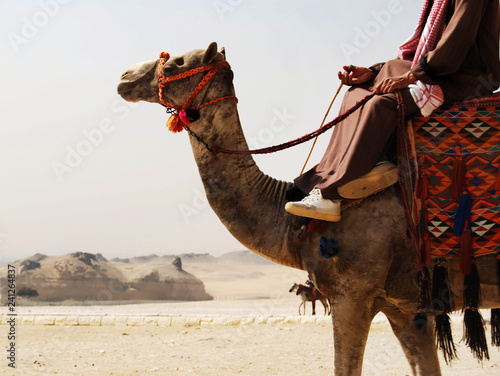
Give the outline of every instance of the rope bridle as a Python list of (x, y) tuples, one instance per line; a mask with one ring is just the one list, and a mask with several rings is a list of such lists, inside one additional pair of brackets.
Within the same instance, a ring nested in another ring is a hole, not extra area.
[[(186, 126), (197, 120), (199, 116), (198, 110), (202, 108), (226, 99), (232, 99), (237, 102), (236, 96), (227, 96), (216, 98), (196, 107), (191, 107), (195, 99), (200, 92), (219, 71), (224, 68), (230, 68), (229, 64), (225, 59), (214, 63), (189, 70), (167, 78), (163, 73), (163, 66), (171, 56), (167, 52), (162, 52), (160, 56), (158, 76), (159, 84), (158, 83), (159, 90), (158, 94), (160, 102), (169, 109), (174, 109), (169, 112), (175, 111), (167, 122), (168, 128), (174, 132), (179, 132), (186, 128)], [(163, 92), (165, 84), (208, 71), (180, 108), (172, 104), (166, 102), (163, 97)]]
[[(198, 94), (219, 71), (224, 68), (230, 68), (229, 64), (225, 59), (214, 63), (189, 70), (173, 76), (168, 77), (164, 76), (162, 69), (163, 65), (167, 62), (170, 57), (169, 53), (163, 52), (160, 55), (158, 78), (159, 82), (159, 99), (162, 104), (173, 112), (167, 123), (169, 130), (176, 132), (180, 132), (184, 129), (199, 142), (205, 146), (207, 150), (215, 154), (265, 154), (280, 151), (306, 142), (316, 137), (325, 132), (349, 116), (374, 96), (376, 92), (371, 93), (358, 102), (344, 113), (315, 131), (294, 140), (274, 146), (252, 150), (236, 150), (226, 149), (219, 146), (210, 147), (201, 137), (189, 129), (188, 125), (195, 121), (199, 118), (199, 109), (226, 99), (232, 99), (238, 101), (235, 96), (224, 96), (209, 101), (197, 107), (190, 107)], [(180, 108), (165, 101), (163, 97), (164, 84), (208, 71), (207, 73), (188, 97), (184, 104)]]

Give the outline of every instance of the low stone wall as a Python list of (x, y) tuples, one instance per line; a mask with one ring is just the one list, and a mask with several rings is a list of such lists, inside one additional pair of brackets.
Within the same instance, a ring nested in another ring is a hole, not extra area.
[[(253, 325), (291, 325), (306, 324), (331, 325), (331, 317), (327, 316), (265, 316), (247, 317), (229, 316), (225, 317), (191, 316), (171, 316), (149, 315), (15, 315), (17, 325), (44, 325), (67, 326), (140, 326), (181, 327), (206, 326), (230, 326)], [(0, 317), (0, 325), (9, 325), (8, 320), (12, 317), (2, 314)]]

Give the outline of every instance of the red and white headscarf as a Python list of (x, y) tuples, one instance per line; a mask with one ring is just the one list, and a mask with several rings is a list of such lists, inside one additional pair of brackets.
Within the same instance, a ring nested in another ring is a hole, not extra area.
[[(434, 49), (440, 39), (445, 26), (446, 17), (446, 13), (448, 5), (448, 0), (424, 0), (424, 4), (414, 34), (404, 43), (400, 46), (398, 54), (400, 59), (407, 60), (412, 60), (412, 67), (419, 62), (421, 58)], [(444, 95), (439, 85), (433, 85), (427, 84), (419, 80), (409, 86), (411, 94), (415, 102), (418, 106), (423, 116), (429, 116), (432, 112), (443, 104), (444, 100)], [(432, 1), (432, 6), (429, 5)]]

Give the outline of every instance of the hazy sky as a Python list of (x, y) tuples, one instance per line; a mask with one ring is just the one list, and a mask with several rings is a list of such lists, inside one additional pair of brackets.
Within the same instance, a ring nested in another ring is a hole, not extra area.
[[(172, 134), (164, 126), (168, 118), (161, 106), (143, 102), (131, 106), (116, 95), (116, 86), (127, 67), (138, 62), (155, 58), (164, 50), (175, 56), (196, 48), (205, 48), (213, 41), (226, 48), (227, 59), (232, 67), (240, 117), (251, 147), (262, 147), (296, 138), (317, 128), (338, 86), (337, 72), (343, 64), (369, 65), (396, 57), (398, 46), (413, 32), (422, 1), (408, 0), (283, 0), (145, 1), (41, 0), (37, 1), (1, 0), (0, 7), (1, 91), (0, 170), (0, 261), (18, 259), (39, 252), (56, 255), (77, 251), (100, 252), (108, 257), (150, 254), (175, 254), (189, 252), (209, 252), (216, 255), (243, 248), (225, 229), (207, 204), (186, 133)], [(292, 180), (300, 171), (311, 143), (291, 150), (255, 158), (263, 171), (281, 180)], [(317, 144), (310, 166), (319, 160), (329, 139), (329, 132)], [(339, 98), (329, 119), (338, 113)]]

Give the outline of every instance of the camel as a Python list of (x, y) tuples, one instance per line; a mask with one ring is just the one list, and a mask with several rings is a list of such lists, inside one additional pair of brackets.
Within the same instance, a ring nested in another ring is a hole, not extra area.
[[(339, 256), (350, 263), (350, 271), (341, 275), (336, 273), (333, 258), (322, 258), (319, 250), (320, 236), (310, 232), (305, 240), (297, 235), (301, 232), (293, 216), (285, 211), (286, 193), (294, 185), (265, 175), (259, 168), (250, 154), (229, 155), (215, 153), (212, 148), (216, 146), (229, 149), (244, 150), (248, 148), (239, 119), (236, 101), (229, 98), (199, 108), (199, 118), (187, 126), (190, 142), (210, 206), (231, 234), (244, 246), (267, 259), (286, 266), (307, 271), (314, 283), (332, 302), (331, 308), (334, 337), (334, 371), (336, 376), (361, 376), (363, 357), (371, 322), (377, 313), (382, 312), (387, 316), (393, 331), (400, 343), (414, 375), (436, 376), (441, 374), (431, 316), (426, 331), (417, 330), (412, 321), (417, 308), (418, 292), (415, 263), (418, 254), (412, 247), (406, 233), (406, 225), (401, 193), (397, 188), (385, 190), (344, 211), (341, 222), (327, 224), (324, 236), (335, 239), (340, 246)], [(180, 109), (201, 80), (202, 73), (165, 83), (160, 102), (158, 73), (169, 77), (200, 67), (226, 60), (224, 48), (219, 53), (215, 41), (206, 49), (197, 49), (167, 60), (161, 68), (159, 59), (133, 65), (124, 73), (118, 86), (118, 93), (127, 101), (136, 102), (167, 103)], [(215, 99), (234, 96), (233, 71), (227, 66), (215, 74), (193, 99), (192, 107), (198, 107)], [(499, 308), (495, 271), (490, 267), (496, 263), (496, 255), (478, 257), (477, 266), (481, 277), (482, 295), (482, 308)], [(462, 279), (459, 272), (458, 260), (450, 259), (447, 265), (458, 308), (462, 305)]]
[(316, 315), (315, 308), (316, 304), (316, 300), (318, 300), (323, 304), (324, 308), (324, 315), (330, 314), (329, 304), (327, 297), (318, 290), (313, 291), (313, 287), (305, 286), (301, 284), (294, 283), (289, 291), (290, 293), (296, 290), (296, 295), (300, 295), (302, 300), (298, 310), (299, 312), (299, 317), (301, 314), (301, 307), (303, 306), (304, 316), (306, 313), (306, 302), (310, 301), (312, 304), (312, 315)]

